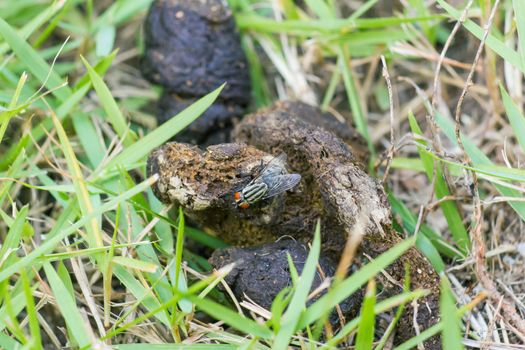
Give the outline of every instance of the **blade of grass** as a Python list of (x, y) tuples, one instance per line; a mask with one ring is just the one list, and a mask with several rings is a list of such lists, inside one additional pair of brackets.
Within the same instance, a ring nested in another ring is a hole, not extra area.
[[(450, 245), (438, 234), (429, 227), (424, 224), (419, 228), (419, 233), (421, 233), (429, 239), (439, 252), (451, 258), (461, 258), (462, 256), (454, 247)], [(386, 193), (390, 204), (391, 204), (393, 211), (401, 217), (404, 226), (407, 232), (414, 233), (417, 225), (417, 218), (402, 202), (395, 198), (391, 192)], [(444, 265), (438, 253), (437, 256), (441, 261), (440, 265)]]
[(117, 236), (119, 226), (119, 222), (121, 215), (121, 207), (119, 204), (116, 209), (113, 233), (110, 246), (106, 260), (105, 272), (103, 274), (103, 291), (104, 299), (103, 303), (104, 311), (104, 326), (108, 329), (110, 326), (111, 300), (112, 285), (111, 287), (113, 272), (113, 266), (112, 262), (114, 255)]
[(376, 288), (375, 281), (371, 279), (367, 287), (367, 291), (364, 299), (361, 311), (361, 319), (359, 323), (357, 337), (355, 345), (356, 349), (372, 349), (373, 340), (374, 340), (375, 319), (375, 315), (374, 310), (376, 302)]
[[(341, 78), (341, 73), (339, 69), (335, 69), (333, 72), (327, 88), (321, 105), (321, 110), (326, 111), (330, 105), (338, 85), (339, 85)], [(340, 66), (339, 58), (338, 57), (337, 66)]]
[[(500, 86), (500, 90), (502, 97), (502, 99), (506, 113), (512, 127), (514, 134), (518, 141), (522, 149), (525, 153), (525, 117), (521, 113), (519, 109), (513, 101), (501, 83)], [(525, 12), (525, 6), (523, 6), (524, 10)], [(525, 37), (525, 32), (523, 34)]]
[(21, 348), (22, 344), (18, 342), (14, 339), (6, 334), (2, 332), (0, 332), (0, 348), (7, 350), (17, 350)]
[(88, 114), (86, 113), (78, 112), (73, 114), (72, 120), (75, 131), (91, 165), (92, 169), (95, 169), (101, 162), (106, 154), (106, 150), (103, 144), (103, 140), (101, 140)]
[[(222, 270), (222, 273), (211, 275), (195, 283), (189, 287), (188, 292), (183, 294), (179, 292), (171, 298), (156, 308), (140, 316), (135, 318), (121, 326), (117, 328), (115, 327), (119, 326), (120, 322), (115, 323), (112, 330), (107, 333), (101, 340), (109, 339), (125, 331), (134, 325), (138, 324), (144, 320), (156, 315), (162, 311), (165, 311), (169, 309), (182, 298), (195, 294), (210, 284), (214, 284), (219, 279), (223, 279), (227, 271)], [(167, 325), (170, 326), (169, 320), (167, 320)]]
[(289, 343), (293, 335), (299, 321), (301, 314), (305, 308), (308, 295), (315, 277), (317, 264), (319, 258), (321, 241), (320, 236), (320, 221), (317, 221), (312, 246), (309, 253), (302, 272), (297, 284), (289, 305), (280, 323), (280, 329), (278, 332), (272, 345), (272, 349), (287, 349)]
[(299, 13), (297, 9), (297, 5), (295, 4), (293, 0), (281, 0), (280, 3), (281, 5), (286, 18), (289, 19), (299, 19)]
[(152, 273), (158, 271), (158, 265), (140, 260), (122, 256), (114, 256), (112, 260), (113, 263), (126, 267), (137, 270)]
[(349, 56), (346, 49), (341, 44), (337, 48), (339, 66), (342, 72), (343, 80), (348, 100), (356, 128), (366, 140), (368, 148), (372, 155), (372, 159), (375, 152), (373, 144), (369, 134), (367, 121), (364, 115), (360, 100), (359, 95), (355, 86), (353, 75), (349, 66)]
[[(113, 271), (115, 275), (131, 294), (149, 311), (158, 309), (161, 305), (160, 303), (151, 290), (144, 287), (142, 283), (137, 280), (131, 273), (119, 265), (113, 266)], [(170, 322), (165, 312), (155, 314), (155, 318), (156, 318), (166, 326), (168, 327), (170, 326)]]
[[(85, 96), (90, 89), (89, 75), (86, 73), (79, 81), (76, 85), (76, 91), (71, 95), (56, 108), (56, 115), (59, 120), (63, 120), (76, 106)], [(37, 142), (47, 135), (45, 130), (50, 130), (53, 124), (51, 118), (46, 118), (46, 119), (31, 129), (30, 133), (33, 139)], [(99, 74), (103, 75), (109, 67), (116, 54), (116, 51), (100, 61), (95, 67), (98, 73)], [(18, 154), (20, 147), (20, 143), (13, 143), (6, 154), (14, 156)], [(30, 144), (26, 146), (26, 151), (29, 153), (33, 146)], [(0, 159), (0, 169), (3, 169), (3, 163), (6, 159)], [(26, 143), (28, 142), (29, 138), (26, 134), (24, 137)]]
[[(481, 166), (492, 166), (493, 164), (491, 160), (478, 148), (477, 148), (473, 142), (462, 134), (461, 133), (461, 138), (466, 151), (472, 160), (474, 165), (478, 167)], [(456, 145), (457, 145), (455, 134), (455, 128), (452, 122), (448, 120), (439, 113), (436, 113), (436, 121), (449, 140)], [(503, 196), (522, 198), (521, 194), (517, 191), (500, 185), (494, 184), (494, 185)], [(518, 214), (525, 221), (525, 202), (515, 202), (509, 201), (508, 203)]]
[[(3, 303), (0, 309), (0, 332), (7, 328), (12, 332), (17, 325), (18, 321), (17, 321), (15, 316), (20, 314), (26, 306), (26, 299), (24, 293), (19, 291), (17, 287), (19, 285), (12, 289), (8, 289), (7, 284), (4, 284), (3, 290), (0, 290), (1, 293), (2, 291)], [(23, 333), (20, 338), (16, 334), (12, 334), (18, 337), (17, 338), (25, 340)], [(35, 284), (32, 288), (34, 290), (39, 284)]]
[[(397, 325), (404, 311), (407, 301), (400, 303), (393, 320), (391, 321), (374, 350), (382, 350), (386, 345)], [(403, 293), (409, 293), (410, 291), (411, 280), (410, 279), (410, 267), (407, 263), (405, 266), (405, 277), (403, 285)]]
[(202, 114), (215, 100), (222, 90), (225, 84), (200, 99), (166, 122), (156, 129), (146, 135), (145, 137), (129, 146), (121, 153), (106, 165), (105, 169), (109, 169), (119, 164), (131, 164), (145, 157), (155, 148), (161, 145), (167, 141), (190, 124)]
[(332, 289), (310, 306), (303, 314), (300, 320), (298, 329), (302, 329), (316, 320), (327, 311), (331, 309), (351, 295), (365, 283), (390, 264), (415, 244), (415, 237), (403, 241), (382, 254), (372, 261), (361, 268), (358, 271), (339, 283), (336, 287)]
[(81, 55), (81, 60), (86, 68), (93, 86), (100, 100), (100, 102), (106, 113), (106, 117), (122, 140), (125, 146), (130, 146), (138, 139), (135, 133), (129, 129), (127, 122), (110, 91), (102, 79), (86, 60)]
[(305, 0), (305, 2), (310, 9), (320, 18), (326, 20), (328, 20), (334, 18), (334, 14), (331, 8), (322, 0)]
[[(486, 45), (507, 62), (513, 65), (525, 74), (525, 63), (523, 63), (519, 54), (493, 35), (489, 34), (486, 41)], [(471, 20), (468, 19), (462, 24), (468, 31), (479, 39), (483, 38), (484, 29), (482, 28)], [(461, 12), (456, 9), (444, 0), (437, 0), (438, 4), (452, 17), (457, 20), (459, 20), (461, 16)]]
[[(23, 27), (18, 30), (17, 33), (20, 37), (26, 40), (28, 38), (41, 26), (46, 22), (59, 10), (64, 6), (64, 2), (54, 2), (38, 15), (26, 23), (25, 23)], [(2, 43), (0, 46), (0, 56), (3, 56), (9, 49), (9, 45), (6, 43)]]
[(177, 233), (176, 243), (175, 258), (175, 288), (178, 288), (179, 282), (179, 274), (181, 273), (182, 257), (183, 248), (184, 242), (184, 235), (185, 225), (184, 214), (182, 210), (182, 206), (179, 206), (179, 223)]
[(513, 0), (514, 17), (516, 22), (518, 41), (519, 50), (521, 57), (522, 66), (525, 67), (525, 2), (521, 0)]
[(202, 310), (211, 316), (247, 334), (248, 334), (266, 339), (272, 338), (272, 333), (266, 326), (256, 323), (256, 322), (241, 315), (222, 305), (207, 299), (202, 299), (193, 295), (188, 295), (187, 298), (195, 304), (196, 304), (198, 308)]
[(317, 34), (333, 35), (337, 36), (365, 29), (383, 28), (391, 26), (396, 26), (407, 23), (415, 23), (432, 20), (439, 20), (447, 17), (440, 15), (434, 15), (426, 17), (391, 17), (371, 18), (349, 19), (339, 19), (333, 18), (325, 20), (314, 20), (310, 19), (306, 20), (287, 20), (279, 21), (258, 15), (250, 14), (237, 15), (237, 23), (240, 29), (245, 30), (253, 30), (258, 32), (269, 33), (314, 36)]
[(18, 250), (20, 242), (23, 236), (24, 228), (28, 211), (28, 206), (24, 206), (18, 213), (5, 238), (0, 249), (0, 270), (8, 266), (17, 259), (16, 252)]
[[(404, 304), (408, 302), (428, 295), (428, 292), (423, 290), (417, 290), (415, 291), (402, 293), (382, 301), (376, 304), (374, 308), (374, 314), (380, 314), (389, 310), (399, 305)], [(330, 349), (334, 348), (338, 344), (347, 338), (347, 336), (359, 326), (361, 319), (360, 315), (349, 322), (332, 338), (324, 344), (321, 348), (321, 350)]]
[(368, 0), (362, 5), (352, 13), (348, 19), (353, 20), (354, 20), (360, 17), (376, 4), (379, 1), (377, 0)]
[(130, 18), (141, 12), (146, 10), (150, 5), (153, 0), (145, 0), (123, 1), (115, 1), (107, 10), (103, 14), (97, 17), (91, 28), (91, 31), (94, 32), (98, 31), (100, 27), (108, 23), (112, 23), (118, 25), (124, 22)]
[(443, 323), (442, 339), (443, 349), (446, 350), (459, 350), (464, 349), (462, 342), (462, 338), (460, 324), (460, 319), (457, 314), (457, 310), (455, 306), (455, 301), (450, 288), (447, 279), (443, 277), (441, 278), (440, 309), (440, 313)]
[(64, 319), (69, 330), (80, 347), (88, 347), (91, 343), (87, 335), (89, 334), (85, 326), (85, 322), (81, 315), (80, 311), (77, 307), (76, 302), (67, 289), (50, 263), (45, 262), (44, 265), (44, 269), (50, 286), (56, 301), (56, 304), (60, 310), (61, 314)]
[[(8, 178), (12, 178), (16, 176), (16, 175), (21, 169), (25, 164), (25, 159), (26, 159), (24, 150), (22, 149), (20, 153), (16, 157), (5, 175)], [(3, 207), (4, 201), (14, 183), (13, 181), (0, 181), (0, 208)]]
[[(454, 201), (442, 201), (440, 206), (446, 219), (453, 238), (461, 253), (466, 254), (470, 248), (470, 240), (466, 229), (462, 222), (462, 218)], [(420, 149), (418, 149), (420, 157), (423, 163), (429, 181), (433, 181), (433, 177), (435, 176), (435, 192), (438, 199), (450, 196), (450, 192), (446, 182), (445, 182), (440, 163), (436, 162), (424, 152)], [(413, 133), (422, 136), (423, 134), (412, 112), (409, 112), (409, 123)], [(422, 140), (416, 140), (426, 147), (426, 143)]]
[(24, 106), (16, 108), (22, 89), (26, 82), (27, 78), (27, 74), (23, 73), (20, 77), (17, 86), (13, 95), (10, 103), (8, 106), (8, 108), (0, 113), (0, 143), (2, 142), (4, 134), (11, 119), (13, 117), (20, 111), (20, 108), (24, 108)]
[(0, 34), (5, 40), (16, 55), (25, 65), (29, 71), (39, 79), (49, 89), (54, 91), (51, 93), (64, 102), (72, 93), (70, 88), (66, 86), (56, 89), (58, 86), (62, 85), (63, 80), (25, 40), (17, 34), (15, 30), (4, 20), (0, 16)]
[[(67, 135), (60, 122), (54, 113), (51, 113), (53, 122), (62, 147), (62, 151), (66, 159), (68, 167), (78, 200), (81, 211), (84, 216), (88, 216), (94, 212), (91, 199), (85, 183), (84, 178), (74, 151), (70, 143)], [(103, 239), (99, 227), (97, 217), (93, 217), (88, 223), (86, 227), (88, 234), (88, 242), (91, 248), (103, 246)], [(98, 255), (97, 256), (102, 257), (102, 255)]]
[(29, 325), (31, 337), (33, 341), (33, 346), (30, 348), (38, 350), (42, 348), (42, 342), (40, 333), (39, 322), (37, 316), (37, 312), (35, 306), (34, 298), (33, 297), (29, 279), (25, 270), (21, 270), (21, 276), (24, 292), (26, 299), (26, 306), (27, 316), (29, 320)]
[[(175, 258), (174, 271), (174, 281), (173, 288), (178, 291), (185, 292), (187, 291), (187, 285), (186, 280), (182, 272), (182, 257), (184, 246), (185, 229), (186, 229), (185, 225), (184, 214), (182, 210), (182, 205), (179, 208), (179, 223), (177, 231), (176, 242)], [(186, 299), (181, 299), (178, 303), (181, 310), (185, 313), (190, 313), (192, 310), (192, 304)], [(174, 309), (172, 313), (173, 318), (176, 314), (176, 310)]]
[(252, 83), (252, 92), (254, 96), (256, 108), (260, 108), (271, 104), (271, 99), (268, 84), (265, 77), (262, 65), (254, 44), (252, 38), (247, 35), (242, 35), (242, 45), (247, 58), (250, 72), (250, 76)]

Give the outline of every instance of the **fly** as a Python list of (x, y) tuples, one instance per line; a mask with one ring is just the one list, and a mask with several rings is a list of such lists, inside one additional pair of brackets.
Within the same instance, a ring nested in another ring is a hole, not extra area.
[(247, 209), (251, 205), (261, 200), (264, 200), (273, 197), (294, 187), (301, 181), (301, 175), (297, 174), (285, 174), (284, 164), (287, 158), (286, 154), (283, 153), (269, 161), (267, 165), (263, 168), (257, 176), (253, 179), (240, 191), (234, 193), (235, 204), (242, 209)]

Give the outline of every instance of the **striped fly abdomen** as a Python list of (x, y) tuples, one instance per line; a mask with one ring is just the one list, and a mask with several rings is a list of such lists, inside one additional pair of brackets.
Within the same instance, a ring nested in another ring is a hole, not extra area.
[(244, 188), (241, 192), (243, 196), (245, 201), (251, 204), (252, 204), (258, 201), (263, 198), (266, 194), (268, 190), (268, 185), (261, 181), (250, 184)]

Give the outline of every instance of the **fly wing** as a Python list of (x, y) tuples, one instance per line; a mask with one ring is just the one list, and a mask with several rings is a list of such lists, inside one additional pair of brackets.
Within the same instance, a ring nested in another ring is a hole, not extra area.
[(286, 162), (287, 156), (285, 153), (282, 153), (277, 156), (271, 159), (264, 167), (255, 178), (254, 180), (259, 179), (257, 178), (265, 177), (281, 175), (282, 174), (284, 170), (284, 166)]
[(301, 179), (301, 175), (297, 174), (287, 174), (285, 175), (273, 176), (265, 179), (265, 183), (269, 186), (267, 192), (262, 199), (267, 199), (274, 196), (284, 192), (294, 187), (299, 183)]

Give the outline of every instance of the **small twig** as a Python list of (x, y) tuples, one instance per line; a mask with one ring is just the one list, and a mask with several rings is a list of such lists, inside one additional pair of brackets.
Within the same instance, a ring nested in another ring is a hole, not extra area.
[[(411, 303), (411, 304), (413, 308), (413, 326), (415, 331), (416, 337), (420, 335), (420, 328), (418, 322), (417, 323), (418, 307), (419, 305), (417, 300), (413, 300)], [(424, 350), (425, 348), (422, 342), (417, 344), (417, 349), (420, 350)]]
[(385, 79), (387, 86), (389, 99), (390, 119), (390, 144), (387, 155), (387, 161), (382, 181), (383, 183), (386, 181), (395, 151), (394, 121), (393, 91), (392, 85), (385, 58), (382, 54), (381, 56), (381, 60), (383, 68), (382, 69), (382, 74)]

